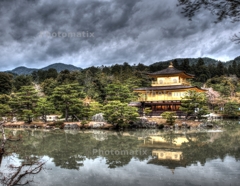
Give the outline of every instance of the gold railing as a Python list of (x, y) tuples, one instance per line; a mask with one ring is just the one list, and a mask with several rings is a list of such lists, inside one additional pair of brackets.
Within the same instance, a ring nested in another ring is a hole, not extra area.
[(190, 85), (190, 83), (186, 81), (178, 82), (174, 83), (176, 82), (166, 81), (162, 82), (164, 83), (160, 83), (157, 81), (152, 81), (152, 86), (159, 86), (174, 85)]

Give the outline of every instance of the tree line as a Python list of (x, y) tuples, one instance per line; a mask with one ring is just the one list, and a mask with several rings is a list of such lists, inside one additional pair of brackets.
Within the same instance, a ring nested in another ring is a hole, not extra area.
[[(147, 75), (150, 72), (154, 72), (168, 67), (169, 63), (159, 63), (148, 66), (140, 63), (136, 65), (130, 65), (126, 62), (121, 65), (117, 64), (110, 66), (90, 67), (81, 71), (73, 71), (65, 70), (58, 73), (55, 69), (43, 70), (36, 71), (29, 75), (18, 75), (2, 72), (0, 72), (0, 116), (18, 117), (30, 123), (34, 117), (42, 116), (42, 120), (46, 120), (46, 115), (51, 114), (58, 114), (63, 116), (67, 120), (70, 118), (77, 120), (85, 119), (90, 120), (93, 115), (100, 112), (105, 112), (105, 116), (111, 123), (120, 124), (122, 125), (134, 119), (137, 114), (136, 108), (126, 106), (129, 102), (137, 100), (137, 94), (133, 93), (133, 89), (139, 87), (146, 87), (151, 86), (152, 79)], [(230, 99), (234, 98), (238, 100), (240, 69), (240, 65), (235, 61), (227, 67), (221, 62), (215, 64), (205, 65), (204, 60), (200, 58), (196, 64), (190, 64), (188, 59), (183, 60), (180, 64), (177, 60), (172, 61), (175, 68), (186, 71), (188, 73), (195, 74), (195, 79), (191, 80), (191, 84), (199, 86), (212, 87), (217, 91), (219, 91), (224, 100)], [(210, 103), (215, 107), (214, 103)]]
[[(54, 69), (50, 69), (46, 71), (36, 71), (29, 75), (23, 75), (15, 76), (11, 74), (0, 72), (0, 80), (2, 85), (0, 89), (0, 115), (2, 116), (16, 117), (21, 120), (31, 123), (32, 119), (40, 116), (46, 122), (46, 116), (50, 114), (58, 114), (65, 118), (65, 120), (91, 120), (91, 117), (97, 113), (104, 112), (108, 121), (114, 124), (124, 125), (137, 117), (137, 109), (132, 107), (128, 107), (129, 102), (136, 99), (136, 96), (133, 92), (133, 88), (146, 83), (138, 78), (139, 74), (136, 75), (125, 68), (122, 68), (122, 72), (113, 68), (113, 74), (108, 71), (108, 68), (100, 68), (92, 67), (81, 71), (72, 71), (64, 70), (59, 73)], [(124, 65), (128, 67), (132, 67), (130, 65)], [(120, 73), (122, 73), (121, 78)]]

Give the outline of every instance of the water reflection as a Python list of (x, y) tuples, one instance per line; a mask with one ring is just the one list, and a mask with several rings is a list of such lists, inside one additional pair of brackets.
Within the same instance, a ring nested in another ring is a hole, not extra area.
[[(231, 166), (233, 158), (235, 162), (233, 170), (230, 170), (230, 173), (237, 176), (231, 182), (232, 186), (239, 181), (238, 173), (240, 169), (239, 157), (240, 159), (240, 131), (239, 126), (234, 125), (224, 127), (224, 132), (214, 131), (170, 131), (148, 130), (142, 130), (123, 132), (91, 130), (84, 131), (72, 130), (56, 130), (52, 131), (42, 130), (9, 130), (6, 132), (7, 136), (22, 136), (22, 141), (9, 142), (5, 145), (9, 155), (14, 152), (18, 154), (18, 158), (24, 161), (28, 160), (32, 158), (46, 157), (51, 159), (47, 166), (51, 166), (54, 172), (61, 172), (65, 174), (64, 179), (69, 175), (68, 171), (73, 170), (79, 171), (87, 177), (81, 170), (89, 169), (93, 171), (97, 174), (101, 174), (99, 171), (105, 172), (107, 177), (110, 169), (114, 172), (118, 171), (123, 171), (131, 166), (134, 166), (134, 171), (144, 171), (144, 167), (147, 171), (151, 171), (145, 174), (154, 180), (151, 181), (157, 185), (157, 178), (152, 176), (161, 169), (161, 174), (169, 174), (166, 170), (176, 175), (176, 171), (180, 169), (186, 173), (193, 166), (197, 166), (200, 171), (202, 165), (204, 167), (203, 171), (208, 171), (209, 167), (205, 166), (210, 162), (217, 161), (219, 165), (222, 161), (224, 166)], [(138, 175), (138, 185), (143, 185), (144, 181)], [(103, 182), (112, 185), (114, 181), (110, 182), (102, 178)], [(53, 180), (56, 174), (50, 171)], [(130, 174), (133, 180), (135, 178), (134, 174)], [(40, 177), (44, 175), (46, 173), (41, 173)], [(78, 179), (81, 180), (84, 178), (77, 178), (76, 183)], [(85, 181), (89, 184), (91, 180)], [(187, 176), (187, 179), (194, 179)], [(6, 155), (3, 161), (7, 159)], [(231, 160), (230, 163), (225, 160)]]

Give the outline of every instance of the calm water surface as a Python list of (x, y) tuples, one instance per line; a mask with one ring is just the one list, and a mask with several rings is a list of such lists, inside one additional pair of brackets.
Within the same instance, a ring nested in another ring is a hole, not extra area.
[(43, 170), (39, 173), (30, 178), (34, 180), (30, 185), (58, 186), (75, 185), (110, 185), (132, 185), (136, 186), (145, 185), (213, 185), (239, 185), (240, 181), (240, 124), (228, 123), (222, 131), (191, 130), (183, 131), (174, 131), (142, 130), (123, 132), (91, 130), (83, 131), (70, 131), (56, 130), (52, 131), (40, 130), (7, 130), (7, 136), (17, 137), (22, 135), (22, 141), (7, 141), (6, 147), (8, 154), (3, 157), (0, 170), (4, 174), (8, 173), (7, 165), (12, 164), (18, 164), (19, 161), (28, 161), (32, 159), (40, 158), (43, 161), (47, 161)]

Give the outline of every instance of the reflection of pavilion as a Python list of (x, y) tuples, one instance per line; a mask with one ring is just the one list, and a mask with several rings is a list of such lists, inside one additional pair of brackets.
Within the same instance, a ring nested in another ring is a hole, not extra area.
[(163, 160), (167, 159), (171, 160), (180, 161), (182, 158), (182, 152), (180, 151), (173, 151), (158, 149), (153, 149), (152, 152), (152, 156), (156, 156), (158, 160)]
[[(153, 144), (158, 145), (165, 145), (170, 146), (168, 145), (175, 146), (181, 146), (183, 142), (188, 142), (188, 139), (184, 136), (181, 135), (181, 136), (170, 138), (168, 138), (164, 136), (153, 135), (143, 139), (144, 141), (144, 145), (148, 146), (155, 145)], [(167, 136), (171, 137), (170, 135)], [(173, 135), (176, 136), (176, 135), (177, 134)], [(139, 139), (141, 139), (140, 137)]]
[(152, 155), (154, 158), (150, 160), (149, 160), (148, 164), (152, 164), (164, 166), (172, 170), (173, 174), (176, 167), (185, 167), (188, 163), (186, 159), (183, 156), (181, 149), (181, 145), (188, 142), (188, 139), (183, 135), (173, 135), (169, 134), (171, 135), (153, 135), (143, 139), (145, 141), (141, 145), (142, 148), (150, 148), (152, 151)]
[(189, 163), (186, 158), (185, 160), (184, 158), (180, 160), (166, 159), (162, 159), (154, 158), (150, 160), (149, 159), (148, 164), (152, 164), (156, 165), (163, 166), (171, 170), (174, 175), (174, 170), (178, 167), (186, 167)]

